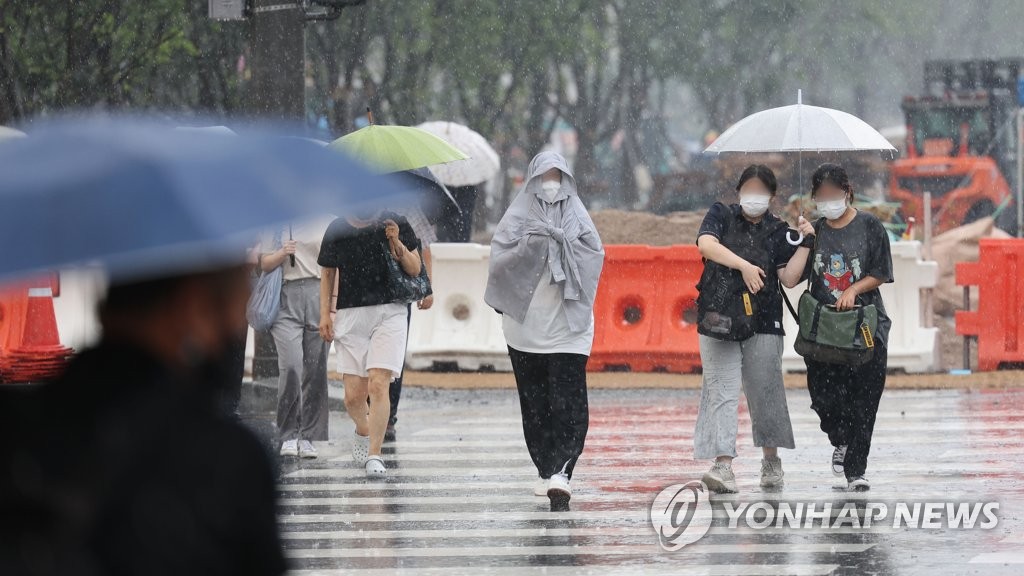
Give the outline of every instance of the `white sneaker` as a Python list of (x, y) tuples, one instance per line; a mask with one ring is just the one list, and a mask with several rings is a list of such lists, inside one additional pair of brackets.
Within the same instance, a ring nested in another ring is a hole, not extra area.
[(549, 479), (546, 493), (550, 501), (550, 510), (553, 512), (569, 511), (569, 504), (572, 493), (568, 476), (563, 473), (556, 473)]
[(771, 457), (762, 459), (761, 475), (760, 486), (766, 488), (774, 488), (782, 485), (784, 473), (782, 468), (781, 459), (777, 457)]
[(318, 451), (309, 440), (300, 440), (298, 443), (298, 456), (305, 459), (314, 459), (318, 457)]
[(280, 451), (280, 456), (298, 456), (299, 451), (298, 446), (298, 441), (293, 439), (283, 442)]
[(369, 456), (369, 446), (370, 440), (368, 436), (361, 436), (357, 433), (353, 432), (352, 454), (353, 460), (357, 465), (361, 466), (365, 465)]
[(550, 480), (542, 478), (538, 478), (534, 488), (534, 495), (541, 497), (547, 496), (547, 493), (549, 481)]
[(844, 464), (847, 451), (847, 444), (834, 448), (832, 459), (832, 469), (834, 476), (839, 477), (844, 475)]
[(366, 478), (377, 479), (384, 478), (386, 475), (386, 468), (382, 459), (380, 456), (368, 456), (365, 465)]
[(853, 491), (862, 492), (870, 490), (870, 484), (868, 480), (862, 476), (858, 476), (849, 480), (848, 486), (848, 490)]
[(703, 475), (702, 480), (709, 490), (716, 493), (734, 493), (738, 492), (737, 486), (735, 480), (735, 475), (730, 464), (716, 462), (709, 471)]

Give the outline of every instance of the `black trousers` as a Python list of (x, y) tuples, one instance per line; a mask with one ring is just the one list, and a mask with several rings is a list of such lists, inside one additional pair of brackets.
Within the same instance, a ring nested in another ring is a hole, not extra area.
[(887, 363), (887, 349), (880, 345), (869, 362), (855, 367), (843, 365), (822, 363), (806, 359), (808, 388), (811, 399), (811, 408), (819, 415), (821, 430), (826, 433), (832, 446), (848, 445), (843, 469), (848, 480), (865, 474), (878, 406), (885, 386)]
[(587, 356), (578, 354), (540, 354), (521, 352), (510, 347), (509, 351), (519, 394), (524, 434), (528, 450), (541, 478), (546, 479), (564, 470), (571, 479), (574, 466), (583, 450), (589, 424), (589, 412), (586, 379)]
[[(396, 426), (398, 406), (400, 399), (402, 387), (402, 383), (404, 374), (404, 361), (402, 371), (391, 383), (389, 387), (390, 409), (389, 426)], [(407, 304), (407, 334), (411, 323), (411, 312), (412, 304)], [(408, 335), (407, 337), (406, 348), (408, 344)]]

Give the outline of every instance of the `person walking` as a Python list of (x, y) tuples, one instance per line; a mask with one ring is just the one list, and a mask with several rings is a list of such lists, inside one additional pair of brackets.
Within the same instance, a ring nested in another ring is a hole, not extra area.
[(869, 360), (856, 366), (818, 361), (805, 357), (807, 384), (811, 399), (811, 407), (819, 416), (821, 429), (834, 447), (831, 464), (833, 475), (846, 478), (849, 491), (868, 491), (871, 485), (865, 476), (876, 417), (887, 376), (887, 341), (892, 322), (885, 310), (879, 287), (894, 280), (888, 233), (876, 216), (853, 207), (854, 190), (846, 170), (837, 164), (823, 164), (812, 174), (811, 193), (821, 217), (814, 225), (817, 239), (812, 240), (813, 250), (801, 279), (809, 281), (810, 294), (820, 303), (833, 306), (840, 311), (872, 305), (877, 309), (878, 319), (873, 338), (874, 350)]
[[(343, 377), (346, 409), (355, 426), (352, 448), (353, 461), (364, 468), (367, 477), (377, 479), (387, 475), (381, 449), (390, 415), (389, 384), (402, 372), (408, 331), (408, 304), (413, 301), (399, 296), (392, 286), (392, 261), (398, 263), (399, 273), (411, 277), (420, 277), (423, 269), (418, 240), (407, 220), (392, 212), (370, 211), (335, 220), (326, 231), (318, 261), (325, 270), (321, 280), (320, 334), (325, 343), (334, 340), (339, 358), (339, 369)], [(336, 319), (331, 306), (331, 294), (337, 281)]]
[[(777, 181), (773, 172), (764, 165), (751, 165), (743, 171), (736, 186), (740, 203), (727, 205), (717, 201), (706, 214), (698, 233), (697, 244), (706, 264), (698, 286), (698, 336), (702, 367), (701, 399), (694, 435), (694, 458), (715, 460), (711, 468), (701, 479), (712, 492), (729, 493), (738, 491), (732, 464), (736, 456), (739, 398), (741, 391), (745, 395), (750, 415), (754, 445), (762, 448), (760, 487), (777, 488), (782, 485), (784, 474), (778, 448), (795, 448), (794, 439), (783, 382), (781, 359), (783, 347), (782, 306), (779, 278), (800, 278), (809, 249), (806, 243), (798, 248), (786, 242), (788, 226), (768, 210), (777, 192)], [(804, 233), (813, 233), (813, 228), (802, 218), (799, 224)]]
[[(277, 420), (278, 433), (282, 442), (280, 452), (281, 456), (297, 456), (303, 458), (316, 458), (319, 453), (312, 442), (328, 440), (327, 358), (329, 347), (319, 336), (321, 269), (317, 262), (321, 241), (330, 219), (322, 218), (307, 223), (288, 225), (264, 237), (260, 258), (260, 267), (265, 273), (283, 266), (283, 285), (281, 291), (281, 305), (276, 319), (270, 330), (277, 349), (279, 370)], [(275, 238), (287, 239), (279, 242)]]
[(551, 511), (568, 511), (572, 492), (570, 486), (574, 467), (583, 450), (589, 423), (586, 370), (594, 335), (593, 305), (604, 260), (604, 249), (596, 229), (579, 196), (576, 182), (563, 156), (553, 152), (541, 152), (530, 163), (526, 182), (501, 219), (493, 237), (485, 302), (503, 315), (503, 328), (518, 388), (525, 442), (540, 477), (535, 494), (548, 496)]
[[(419, 241), (424, 265), (426, 269), (429, 281), (433, 281), (431, 245), (437, 241), (436, 229), (419, 206), (414, 205), (404, 209), (397, 209), (396, 212), (405, 217)], [(389, 442), (396, 440), (396, 426), (398, 419), (398, 411), (404, 377), (404, 361), (403, 368), (389, 386), (390, 415), (384, 441)], [(433, 307), (434, 298), (432, 294), (415, 303), (418, 310), (426, 311)], [(407, 333), (411, 323), (412, 303), (406, 304), (407, 312)]]

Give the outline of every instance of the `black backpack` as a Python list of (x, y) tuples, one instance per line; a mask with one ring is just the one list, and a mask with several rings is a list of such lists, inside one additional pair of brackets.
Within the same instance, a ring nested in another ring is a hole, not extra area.
[[(721, 340), (738, 341), (747, 339), (755, 333), (759, 302), (757, 296), (749, 292), (740, 272), (704, 258), (704, 270), (698, 283), (698, 333)], [(730, 207), (732, 218), (728, 220), (720, 242), (738, 256), (768, 271), (772, 264), (769, 252), (764, 246), (764, 240), (782, 228), (789, 227), (785, 222), (777, 219), (767, 222), (763, 228), (755, 233), (750, 232), (750, 224), (743, 219), (738, 207)]]

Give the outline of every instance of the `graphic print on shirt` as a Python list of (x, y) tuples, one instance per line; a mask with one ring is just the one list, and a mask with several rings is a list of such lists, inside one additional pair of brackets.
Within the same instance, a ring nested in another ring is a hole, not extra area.
[(837, 300), (844, 291), (861, 278), (862, 273), (859, 256), (853, 254), (849, 267), (846, 262), (843, 254), (830, 254), (827, 270), (823, 262), (822, 254), (818, 252), (815, 256), (814, 268), (826, 288)]

